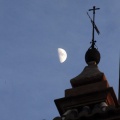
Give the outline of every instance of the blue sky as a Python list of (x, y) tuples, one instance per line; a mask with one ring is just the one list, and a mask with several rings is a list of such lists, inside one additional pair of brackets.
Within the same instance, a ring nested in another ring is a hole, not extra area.
[[(91, 36), (92, 30), (91, 24), (86, 12), (95, 5), (95, 6), (100, 8), (100, 10), (96, 12), (96, 23), (99, 29), (101, 34), (98, 36), (96, 33), (95, 38), (98, 42), (96, 44), (101, 54), (101, 60), (98, 66), (99, 66), (100, 71), (104, 72), (110, 85), (114, 88), (116, 95), (118, 94), (118, 72), (120, 37), (120, 13), (119, 15), (120, 7), (120, 0), (0, 0), (0, 119), (3, 120), (44, 120), (42, 119), (50, 120), (59, 115), (56, 107), (54, 103), (54, 99), (64, 97), (64, 90), (72, 87), (71, 86), (69, 80), (78, 75), (83, 70), (86, 65), (84, 58), (85, 53), (90, 46)], [(66, 61), (62, 65), (58, 59), (57, 48), (61, 47), (67, 51), (68, 57)], [(88, 13), (92, 16), (91, 12)]]

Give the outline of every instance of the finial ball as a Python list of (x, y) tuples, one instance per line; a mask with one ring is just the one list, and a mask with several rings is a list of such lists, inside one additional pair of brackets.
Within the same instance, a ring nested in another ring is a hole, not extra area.
[(85, 56), (85, 60), (87, 64), (92, 61), (95, 61), (97, 65), (100, 61), (100, 55), (99, 51), (95, 48), (89, 48), (86, 53)]

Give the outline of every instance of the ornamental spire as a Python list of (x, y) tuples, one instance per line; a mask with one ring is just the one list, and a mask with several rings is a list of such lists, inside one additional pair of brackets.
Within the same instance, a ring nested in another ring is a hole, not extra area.
[(89, 17), (92, 24), (93, 29), (92, 32), (92, 41), (90, 42), (91, 44), (90, 48), (88, 49), (85, 55), (85, 60), (88, 65), (89, 63), (90, 62), (94, 61), (97, 65), (99, 63), (100, 59), (100, 55), (99, 51), (95, 48), (95, 44), (96, 42), (94, 38), (95, 34), (95, 30), (98, 34), (99, 36), (100, 33), (95, 23), (95, 11), (101, 9), (99, 8), (95, 8), (97, 7), (93, 6), (93, 9), (89, 9), (89, 11), (93, 11), (93, 20), (88, 13), (87, 11), (88, 18)]
[(93, 44), (91, 46), (91, 48), (94, 48), (96, 42), (94, 38), (95, 34), (94, 30), (95, 32), (95, 29), (99, 36), (100, 33), (95, 23), (95, 11), (101, 9), (99, 8), (95, 8), (97, 7), (93, 6), (93, 9), (89, 9), (89, 11), (93, 11), (93, 18), (92, 20), (90, 16), (87, 11), (88, 18), (89, 17), (93, 27), (92, 36), (92, 41), (89, 43)]

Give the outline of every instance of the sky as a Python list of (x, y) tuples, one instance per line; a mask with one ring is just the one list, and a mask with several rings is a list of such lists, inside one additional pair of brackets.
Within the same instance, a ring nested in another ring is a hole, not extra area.
[[(86, 65), (84, 57), (87, 50), (90, 46), (90, 42), (92, 39), (92, 26), (86, 12), (94, 6), (101, 8), (96, 13), (96, 24), (100, 31), (100, 35), (95, 34), (95, 39), (97, 42), (96, 44), (101, 55), (101, 59), (98, 65), (100, 71), (104, 73), (109, 83), (109, 85), (113, 87), (117, 97), (118, 91), (118, 81), (119, 77), (118, 72), (119, 68), (118, 66), (119, 62), (120, 40), (120, 13), (119, 15), (120, 7), (120, 0), (0, 0), (0, 120), (51, 120), (55, 117), (60, 115), (59, 114), (53, 100), (64, 97), (64, 90), (72, 87), (69, 80), (80, 74)], [(62, 64), (59, 62), (57, 50), (58, 48), (62, 48), (66, 50), (68, 57), (66, 61)], [(92, 18), (92, 12), (89, 12), (89, 13)]]

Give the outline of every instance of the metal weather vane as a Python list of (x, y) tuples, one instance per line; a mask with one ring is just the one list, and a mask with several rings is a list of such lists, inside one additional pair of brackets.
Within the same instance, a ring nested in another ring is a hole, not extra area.
[(90, 16), (87, 11), (87, 14), (91, 21), (93, 27), (92, 36), (92, 40), (91, 45), (92, 43), (91, 48), (94, 48), (96, 42), (94, 38), (95, 34), (94, 36), (95, 32), (94, 34), (95, 29), (99, 36), (100, 33), (95, 23), (95, 11), (101, 9), (99, 8), (95, 8), (97, 7), (93, 6), (93, 9), (89, 9), (89, 11), (93, 11), (93, 18), (92, 20)]

